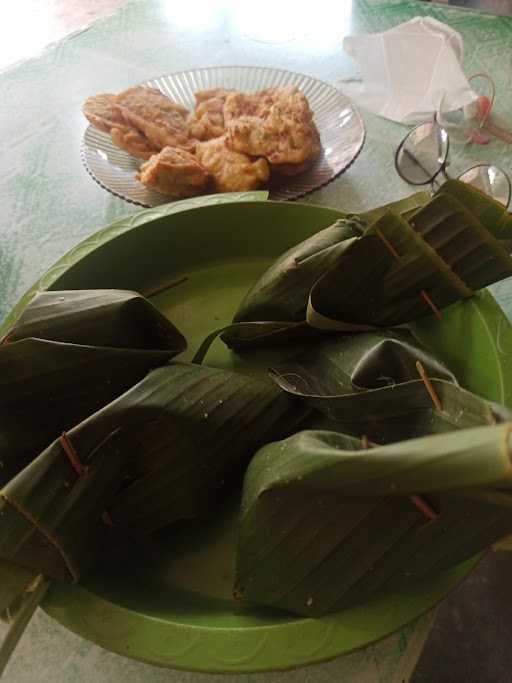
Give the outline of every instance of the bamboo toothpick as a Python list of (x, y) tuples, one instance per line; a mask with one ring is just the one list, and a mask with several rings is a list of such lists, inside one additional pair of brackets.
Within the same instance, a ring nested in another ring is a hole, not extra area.
[[(385, 236), (379, 228), (375, 228), (376, 234), (396, 260), (399, 261), (400, 260), (400, 256), (395, 248), (389, 240)], [(441, 311), (439, 310), (425, 290), (421, 290), (420, 294), (423, 299), (431, 309), (438, 320), (441, 321), (442, 317)]]
[(78, 455), (66, 432), (63, 432), (59, 438), (59, 441), (73, 468), (79, 477), (83, 476), (86, 472), (86, 468), (82, 464)]
[(437, 519), (438, 515), (435, 511), (425, 500), (422, 496), (417, 495), (413, 495), (408, 498), (413, 502), (413, 503), (420, 511), (426, 517), (430, 520), (434, 520)]
[(394, 257), (395, 259), (399, 261), (400, 260), (400, 256), (393, 245), (391, 243), (384, 235), (382, 232), (379, 228), (375, 228), (375, 231), (378, 237), (379, 237), (386, 247)]
[(443, 410), (442, 404), (432, 384), (432, 383), (419, 359), (416, 363), (416, 368), (435, 407), (437, 411), (442, 412)]
[[(434, 509), (419, 495), (416, 494), (409, 496), (409, 499), (420, 511), (429, 521), (437, 519), (438, 516)], [(361, 445), (363, 449), (368, 449), (377, 445), (369, 441), (367, 435), (361, 435)]]
[(437, 319), (440, 321), (442, 320), (442, 313), (437, 307), (429, 296), (425, 291), (426, 290), (421, 290), (420, 294), (424, 300), (427, 304), (432, 310)]

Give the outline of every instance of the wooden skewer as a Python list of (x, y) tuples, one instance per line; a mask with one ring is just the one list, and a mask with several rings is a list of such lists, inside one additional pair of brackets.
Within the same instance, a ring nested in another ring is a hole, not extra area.
[[(420, 511), (429, 521), (435, 520), (438, 516), (434, 509), (426, 502), (424, 498), (416, 494), (409, 496), (409, 499)], [(363, 449), (367, 449), (376, 445), (368, 440), (367, 435), (361, 435), (361, 445)]]
[(443, 412), (442, 404), (432, 384), (432, 383), (419, 359), (416, 363), (416, 367), (420, 376), (431, 399), (435, 407), (439, 412)]
[[(400, 260), (400, 256), (395, 248), (391, 243), (385, 236), (379, 228), (374, 228), (377, 235), (389, 251), (398, 262)], [(421, 290), (420, 295), (431, 309), (438, 320), (442, 320), (442, 316), (441, 312), (434, 303), (425, 290)]]
[(434, 520), (437, 519), (438, 515), (432, 507), (426, 502), (424, 498), (418, 495), (413, 495), (409, 497), (412, 503), (421, 511), (424, 516), (430, 520)]
[(379, 228), (375, 228), (376, 233), (381, 240), (396, 260), (400, 260), (400, 256), (393, 245), (392, 245)]
[(78, 455), (66, 432), (63, 432), (59, 438), (59, 441), (73, 468), (79, 477), (83, 476), (86, 472), (86, 468), (82, 464)]
[(425, 291), (426, 290), (421, 290), (421, 295), (424, 300), (429, 306), (432, 310), (437, 319), (440, 321), (442, 320), (442, 314), (440, 310), (436, 307), (432, 300), (429, 296)]
[[(87, 471), (81, 462), (77, 453), (67, 434), (64, 431), (59, 438), (60, 443), (70, 462), (73, 468), (79, 477), (84, 475)], [(113, 527), (113, 522), (110, 515), (107, 510), (104, 510), (101, 517), (104, 524), (110, 527)]]

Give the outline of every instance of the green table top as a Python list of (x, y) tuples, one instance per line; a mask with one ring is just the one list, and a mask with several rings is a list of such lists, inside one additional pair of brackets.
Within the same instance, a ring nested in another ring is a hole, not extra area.
[[(247, 3), (233, 0), (198, 0), (193, 3), (172, 3), (165, 0), (133, 0), (109, 17), (54, 44), (38, 56), (0, 72), (1, 151), (0, 188), (3, 219), (0, 224), (0, 319), (4, 317), (24, 291), (59, 257), (98, 228), (135, 210), (131, 205), (105, 192), (89, 178), (80, 161), (79, 146), (86, 123), (79, 109), (83, 99), (92, 94), (119, 90), (152, 77), (185, 69), (216, 65), (254, 65), (278, 67), (304, 73), (343, 88), (343, 81), (358, 76), (354, 63), (342, 52), (342, 37), (347, 34), (384, 30), (418, 15), (430, 15), (456, 28), (464, 37), (466, 74), (484, 71), (492, 75), (497, 85), (496, 111), (505, 121), (510, 110), (510, 74), (512, 47), (512, 18), (494, 16), (413, 0), (316, 0), (314, 7), (291, 1)], [(20, 644), (18, 654), (6, 673), (6, 680), (15, 682), (72, 681), (213, 681), (217, 676), (162, 671), (106, 653), (66, 631), (39, 611)], [(302, 200), (356, 212), (409, 194), (411, 190), (394, 171), (393, 152), (407, 128), (363, 112), (368, 134), (363, 152), (350, 171)], [(284, 674), (231, 676), (231, 681), (357, 681), (387, 683), (408, 678), (432, 619), (428, 616), (382, 642), (331, 663)], [(451, 167), (453, 176), (476, 162), (491, 162), (512, 172), (512, 147), (495, 140), (488, 145), (451, 149)], [(507, 281), (494, 287), (494, 292), (504, 309), (512, 311), (512, 289)]]

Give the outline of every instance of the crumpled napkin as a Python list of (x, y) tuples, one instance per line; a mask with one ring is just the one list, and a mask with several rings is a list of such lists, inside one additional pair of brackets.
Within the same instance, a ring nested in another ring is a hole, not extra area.
[(438, 111), (441, 103), (449, 101), (450, 110), (463, 108), (475, 101), (477, 96), (471, 89), (462, 69), (463, 41), (460, 34), (441, 22), (429, 17), (416, 17), (387, 31), (364, 35), (345, 37), (342, 48), (359, 64), (363, 83), (344, 83), (341, 89), (359, 105), (381, 116), (400, 123), (410, 124), (419, 123), (429, 119)]

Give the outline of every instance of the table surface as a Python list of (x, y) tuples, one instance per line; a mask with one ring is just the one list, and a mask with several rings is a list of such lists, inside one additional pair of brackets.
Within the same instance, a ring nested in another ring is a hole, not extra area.
[[(134, 212), (133, 206), (105, 192), (88, 177), (80, 161), (79, 145), (86, 124), (79, 109), (83, 100), (91, 94), (118, 90), (158, 75), (191, 68), (216, 65), (256, 65), (278, 67), (308, 74), (343, 88), (343, 81), (359, 77), (354, 63), (341, 51), (343, 35), (384, 30), (418, 15), (430, 15), (452, 26), (463, 35), (465, 46), (464, 66), (467, 74), (483, 71), (492, 74), (497, 86), (496, 112), (506, 121), (510, 108), (512, 68), (512, 19), (411, 0), (316, 0), (313, 7), (289, 0), (247, 3), (236, 0), (197, 0), (193, 3), (179, 3), (163, 0), (133, 0), (110, 16), (59, 41), (35, 57), (0, 72), (0, 107), (2, 164), (0, 168), (0, 193), (3, 219), (0, 224), (0, 318), (6, 315), (24, 291), (58, 258), (101, 226)], [(212, 682), (220, 677), (164, 671), (105, 652), (70, 633), (38, 611), (6, 673), (6, 680), (18, 683), (53, 681), (169, 681)], [(362, 111), (368, 135), (362, 155), (348, 172), (302, 200), (358, 212), (411, 193), (411, 188), (398, 177), (393, 167), (393, 152), (407, 128)], [(408, 680), (434, 616), (429, 615), (371, 647), (335, 661), (291, 673), (232, 677), (230, 681), (358, 681), (384, 683)], [(477, 161), (492, 162), (510, 171), (512, 148), (494, 139), (489, 145), (452, 148), (450, 167), (454, 176)], [(512, 287), (505, 281), (492, 289), (507, 313), (512, 311)]]

